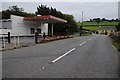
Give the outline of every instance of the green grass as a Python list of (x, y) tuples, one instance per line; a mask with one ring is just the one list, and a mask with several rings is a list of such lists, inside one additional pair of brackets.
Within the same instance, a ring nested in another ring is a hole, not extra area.
[[(102, 21), (104, 22), (101, 22), (98, 24), (95, 22), (83, 22), (84, 27), (85, 26), (88, 25), (86, 26), (90, 25), (106, 25), (110, 26), (113, 25), (113, 26), (118, 24), (118, 22), (114, 21), (110, 22), (106, 21)], [(78, 23), (77, 21), (77, 25), (80, 26), (83, 24), (79, 22)]]
[[(96, 30), (100, 28), (100, 27), (104, 27), (108, 26), (111, 27), (115, 27), (116, 24), (117, 26), (118, 22), (112, 21), (114, 22), (102, 21), (104, 22), (100, 22), (98, 25), (96, 22), (83, 22), (83, 26), (84, 29), (92, 30)], [(78, 22), (77, 21), (78, 26), (81, 26), (82, 24), (82, 23)], [(113, 26), (112, 26), (112, 25), (113, 25)]]
[(120, 42), (117, 41), (113, 39), (112, 42), (112, 44), (116, 47), (119, 52), (120, 50)]
[(88, 27), (82, 27), (85, 29), (92, 30), (96, 30), (100, 27), (96, 26), (90, 26)]

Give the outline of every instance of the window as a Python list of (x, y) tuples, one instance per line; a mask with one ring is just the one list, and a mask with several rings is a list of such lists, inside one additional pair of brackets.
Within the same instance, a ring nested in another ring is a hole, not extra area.
[(41, 29), (39, 28), (37, 28), (37, 32), (40, 34), (41, 33)]
[(31, 34), (34, 34), (35, 33), (35, 29), (33, 28), (31, 28)]

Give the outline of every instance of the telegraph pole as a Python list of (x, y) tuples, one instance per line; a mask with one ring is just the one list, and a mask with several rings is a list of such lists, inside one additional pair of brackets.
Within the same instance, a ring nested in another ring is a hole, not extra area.
[(83, 26), (83, 11), (82, 13), (82, 28)]
[(83, 11), (82, 13), (82, 25), (80, 27), (80, 36), (82, 36), (82, 32), (83, 24)]

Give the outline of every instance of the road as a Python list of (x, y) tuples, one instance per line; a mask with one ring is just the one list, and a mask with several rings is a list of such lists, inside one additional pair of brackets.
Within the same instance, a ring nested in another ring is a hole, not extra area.
[(3, 78), (118, 78), (118, 53), (112, 45), (111, 42), (110, 38), (108, 36), (100, 35), (94, 35), (90, 36), (77, 37), (61, 40), (60, 40), (43, 44), (38, 44), (34, 46), (27, 47), (13, 50), (3, 52), (3, 56), (2, 54), (3, 60), (2, 58), (3, 62), (2, 68), (3, 66), (3, 73), (2, 71)]

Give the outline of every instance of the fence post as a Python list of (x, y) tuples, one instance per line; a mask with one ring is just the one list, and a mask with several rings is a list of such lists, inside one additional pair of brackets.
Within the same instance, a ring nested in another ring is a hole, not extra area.
[(4, 41), (2, 36), (2, 48), (4, 48)]
[(19, 33), (17, 38), (18, 46), (20, 45), (19, 37)]
[(16, 36), (14, 36), (14, 47), (16, 47)]
[(45, 39), (45, 31), (43, 34), (43, 39)]
[(37, 45), (38, 41), (38, 32), (35, 32), (35, 42)]
[(8, 32), (8, 43), (11, 43), (10, 38), (10, 32)]

